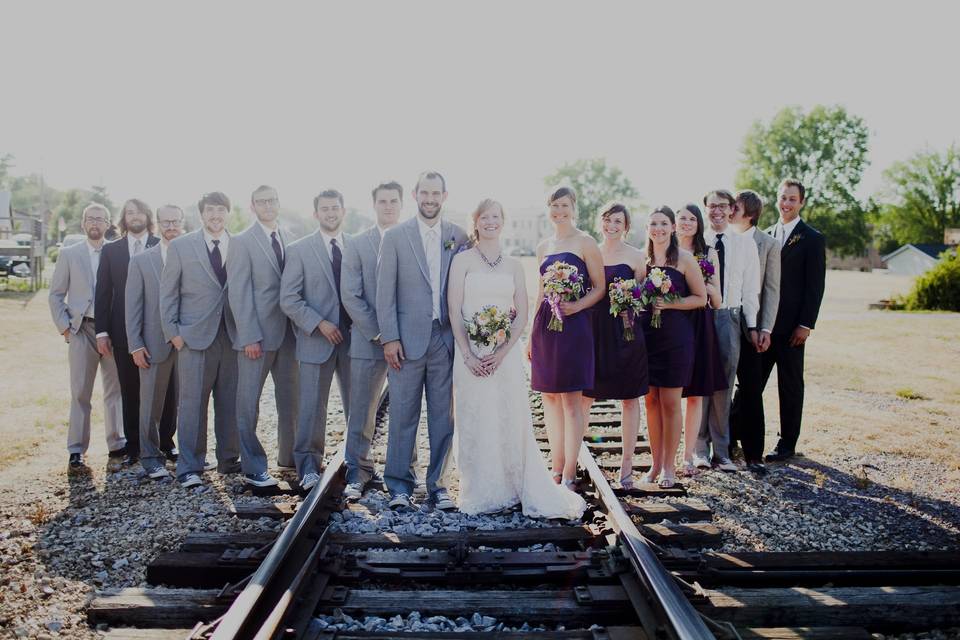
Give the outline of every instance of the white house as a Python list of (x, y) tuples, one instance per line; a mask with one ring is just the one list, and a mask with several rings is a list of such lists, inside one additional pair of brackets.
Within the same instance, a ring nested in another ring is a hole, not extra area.
[(893, 252), (883, 257), (882, 259), (890, 273), (915, 276), (920, 275), (932, 268), (939, 262), (939, 254), (951, 247), (945, 244), (905, 244)]

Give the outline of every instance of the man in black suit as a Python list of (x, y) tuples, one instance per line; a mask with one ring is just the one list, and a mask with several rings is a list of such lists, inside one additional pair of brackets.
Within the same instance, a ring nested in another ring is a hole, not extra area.
[(824, 235), (800, 219), (800, 212), (805, 203), (805, 187), (799, 180), (785, 179), (778, 188), (779, 222), (766, 230), (781, 244), (781, 265), (779, 306), (769, 349), (762, 353), (762, 378), (764, 388), (774, 365), (778, 372), (778, 391), (780, 407), (780, 439), (773, 452), (766, 456), (766, 462), (784, 461), (793, 456), (801, 427), (804, 387), (803, 373), (805, 344), (815, 326), (824, 292), (826, 261)]
[[(123, 409), (123, 429), (126, 440), (123, 462), (127, 466), (139, 460), (140, 445), (139, 434), (139, 371), (132, 356), (128, 351), (125, 316), (125, 289), (130, 259), (160, 241), (153, 233), (152, 213), (148, 205), (139, 199), (130, 199), (123, 205), (119, 226), (122, 235), (118, 240), (104, 245), (99, 263), (95, 296), (95, 325), (98, 351), (103, 356), (114, 355), (120, 384)], [(170, 451), (172, 447), (172, 425), (161, 422), (161, 445)], [(164, 443), (164, 433), (170, 434)], [(166, 422), (172, 422), (172, 415)]]

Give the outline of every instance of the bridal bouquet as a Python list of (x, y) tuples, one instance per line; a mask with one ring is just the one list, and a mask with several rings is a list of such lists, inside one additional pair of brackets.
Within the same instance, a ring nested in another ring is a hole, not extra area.
[(557, 261), (548, 266), (543, 275), (543, 282), (544, 300), (549, 306), (551, 310), (551, 318), (548, 324), (548, 330), (563, 332), (563, 320), (559, 305), (560, 301), (576, 301), (584, 292), (583, 277), (575, 266), (565, 262)]
[(624, 341), (633, 341), (635, 337), (633, 327), (635, 313), (639, 312), (642, 308), (642, 289), (635, 279), (627, 279), (615, 278), (608, 288), (611, 316), (620, 316), (623, 322), (624, 334)]
[(713, 263), (711, 262), (706, 254), (694, 254), (703, 276), (705, 282), (710, 280), (715, 274), (715, 269)]
[[(664, 270), (658, 267), (652, 267), (642, 285), (641, 303), (646, 307), (651, 307), (658, 297), (667, 302), (681, 299), (678, 289)], [(650, 324), (651, 328), (660, 328), (662, 323), (660, 310), (654, 308)]]
[(492, 351), (504, 344), (510, 339), (512, 323), (516, 317), (516, 309), (512, 308), (507, 312), (494, 305), (487, 305), (474, 314), (472, 319), (465, 322), (468, 338), (478, 347), (482, 349)]

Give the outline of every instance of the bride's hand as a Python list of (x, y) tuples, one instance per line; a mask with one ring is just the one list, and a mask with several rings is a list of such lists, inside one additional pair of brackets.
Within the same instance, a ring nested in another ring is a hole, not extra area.
[(488, 375), (483, 366), (483, 362), (470, 352), (464, 356), (464, 362), (466, 366), (471, 372), (474, 375), (478, 377), (484, 377)]
[(487, 375), (493, 374), (502, 363), (506, 355), (506, 351), (502, 346), (493, 353), (486, 356), (481, 360), (481, 364)]

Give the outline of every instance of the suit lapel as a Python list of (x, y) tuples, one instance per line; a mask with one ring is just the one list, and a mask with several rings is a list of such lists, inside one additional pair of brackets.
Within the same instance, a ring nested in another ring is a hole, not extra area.
[[(96, 275), (93, 270), (89, 253), (89, 243), (84, 239), (83, 246), (83, 251), (78, 253), (84, 264), (83, 272), (87, 274), (88, 281), (91, 291), (95, 291), (96, 283)], [(100, 259), (103, 260), (103, 247), (106, 245), (102, 243), (100, 251)]]
[(200, 259), (200, 263), (207, 274), (219, 289), (223, 288), (215, 273), (213, 272), (203, 230), (202, 229), (197, 232), (197, 238), (195, 242), (195, 248)]
[(268, 261), (273, 267), (278, 276), (282, 275), (270, 240), (266, 235), (265, 231), (258, 223), (254, 223), (253, 235), (258, 245), (266, 256)]
[(163, 267), (163, 262), (161, 252), (159, 248), (149, 256), (150, 263), (157, 278), (159, 283)]
[(371, 247), (374, 256), (379, 257), (379, 252), (381, 240), (379, 228), (374, 225), (366, 235), (368, 241)]
[(320, 264), (321, 269), (327, 278), (333, 290), (337, 290), (333, 272), (331, 259), (324, 245), (324, 239), (319, 229), (314, 235), (312, 245), (316, 256)]
[(782, 248), (782, 256), (785, 256), (791, 252), (795, 246), (802, 242), (803, 234), (807, 227), (804, 221), (801, 219), (794, 228)]
[(422, 239), (419, 232), (419, 224), (415, 218), (404, 228), (423, 276), (427, 282), (430, 287), (431, 283), (424, 247)]
[(151, 248), (159, 243), (159, 237), (151, 234), (149, 234), (146, 244), (146, 248)]
[(453, 237), (451, 225), (445, 220), (441, 220), (441, 274), (440, 281), (442, 290), (446, 282), (450, 263), (454, 254), (454, 249), (447, 250), (446, 247), (447, 242), (453, 242)]

